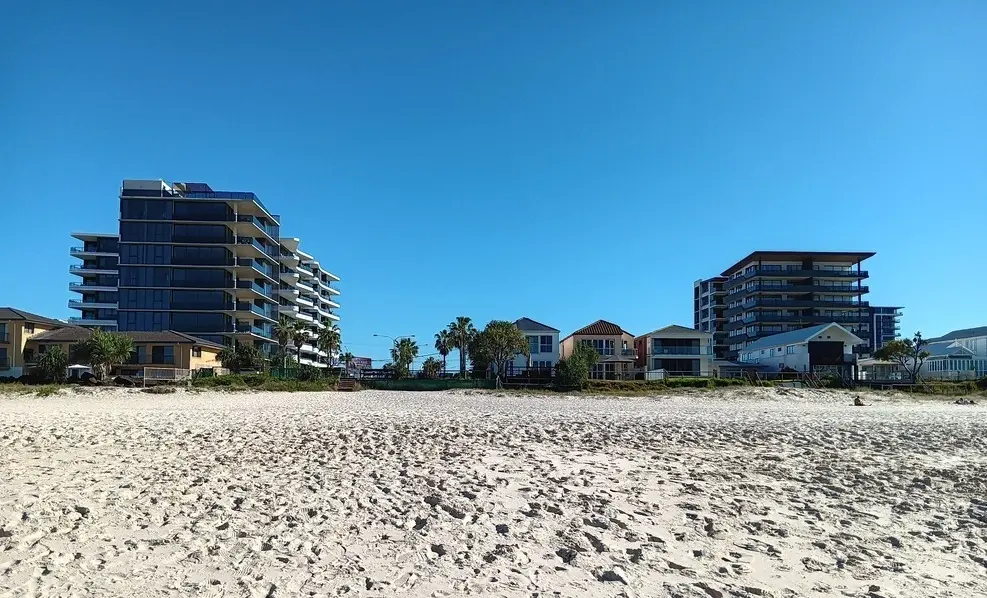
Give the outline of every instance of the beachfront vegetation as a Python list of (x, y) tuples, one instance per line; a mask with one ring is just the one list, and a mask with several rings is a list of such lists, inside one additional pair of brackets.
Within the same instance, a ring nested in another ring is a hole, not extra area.
[(232, 372), (237, 373), (245, 371), (254, 371), (263, 369), (264, 365), (263, 354), (254, 345), (239, 343), (235, 343), (234, 345), (225, 347), (219, 354), (219, 358), (224, 368), (228, 369)]
[(332, 364), (334, 355), (338, 354), (341, 349), (341, 333), (339, 327), (327, 319), (326, 326), (318, 334), (316, 341), (316, 346), (322, 351), (327, 352), (327, 364)]
[(497, 372), (502, 374), (507, 371), (508, 365), (519, 353), (529, 357), (529, 346), (526, 335), (511, 322), (499, 320), (493, 320), (480, 332), (475, 334), (473, 341), (470, 345), (469, 353), (474, 363), (478, 362), (495, 366)]
[[(278, 379), (266, 374), (231, 374), (223, 376), (194, 378), (192, 382), (192, 389), (218, 389), (236, 391), (251, 390), (285, 392), (305, 392), (328, 391), (337, 389), (338, 377), (320, 374), (313, 378), (305, 380), (299, 379), (294, 380)], [(311, 368), (321, 373), (320, 368)]]
[(37, 371), (43, 381), (51, 383), (60, 383), (65, 381), (66, 377), (66, 369), (69, 364), (69, 355), (58, 345), (53, 345), (47, 349), (47, 351), (40, 356), (37, 366)]
[(556, 386), (567, 388), (583, 388), (587, 383), (592, 368), (597, 362), (599, 358), (597, 351), (587, 344), (578, 343), (569, 357), (560, 359), (556, 365)]
[(447, 330), (450, 341), (448, 346), (459, 350), (460, 370), (460, 376), (465, 378), (467, 369), (467, 361), (469, 354), (470, 344), (474, 341), (477, 331), (469, 317), (459, 316), (456, 320), (450, 323)]
[(92, 368), (93, 374), (99, 381), (109, 375), (113, 367), (127, 362), (134, 351), (134, 343), (132, 337), (122, 334), (103, 331), (95, 328), (89, 337), (78, 345), (77, 352)]
[(281, 315), (278, 322), (274, 326), (272, 331), (281, 351), (278, 354), (282, 361), (282, 367), (287, 367), (287, 359), (288, 353), (287, 348), (294, 335), (298, 322), (289, 318), (285, 315)]
[(410, 376), (410, 367), (419, 352), (419, 348), (416, 341), (411, 338), (405, 337), (394, 340), (394, 345), (391, 349), (391, 357), (392, 361), (389, 365), (392, 367), (397, 378), (406, 378)]
[(446, 362), (448, 354), (450, 353), (452, 348), (451, 344), (452, 342), (450, 332), (446, 329), (444, 329), (435, 334), (434, 348), (442, 356), (442, 371), (446, 371)]
[(924, 347), (929, 343), (922, 338), (921, 332), (916, 332), (914, 339), (897, 339), (886, 342), (883, 347), (873, 354), (876, 359), (898, 363), (908, 375), (910, 380), (913, 384), (917, 381), (919, 372), (923, 364), (930, 354)]
[(433, 357), (429, 357), (422, 362), (420, 376), (429, 379), (437, 379), (444, 368), (443, 361)]

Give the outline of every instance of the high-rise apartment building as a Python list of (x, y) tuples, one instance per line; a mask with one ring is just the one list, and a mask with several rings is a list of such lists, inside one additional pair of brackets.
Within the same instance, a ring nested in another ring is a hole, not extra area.
[(118, 235), (102, 233), (73, 233), (72, 236), (83, 244), (71, 247), (70, 252), (71, 256), (81, 259), (81, 263), (70, 264), (69, 270), (72, 275), (78, 276), (79, 280), (70, 282), (69, 290), (79, 294), (79, 298), (69, 300), (69, 308), (80, 310), (80, 315), (68, 318), (69, 323), (80, 326), (105, 330), (116, 330), (118, 317)]
[(900, 320), (902, 307), (881, 307), (875, 306), (870, 308), (871, 328), (872, 336), (870, 349), (872, 353), (882, 348), (888, 342), (900, 338)]
[(726, 306), (723, 301), (726, 294), (724, 286), (728, 278), (720, 276), (694, 282), (694, 328), (702, 332), (708, 332), (713, 334), (713, 353), (716, 358), (724, 358), (728, 350), (727, 339), (727, 333), (723, 326), (726, 320), (725, 312)]
[[(698, 301), (695, 325), (700, 331), (707, 322), (719, 349), (718, 357), (736, 359), (743, 348), (760, 338), (825, 323), (835, 322), (870, 343), (872, 326), (868, 302), (862, 299), (870, 289), (861, 283), (870, 275), (860, 267), (862, 262), (875, 254), (871, 252), (806, 252), (756, 251), (724, 270), (720, 277), (697, 281), (693, 298)], [(712, 290), (704, 295), (702, 283), (709, 283)], [(723, 285), (722, 293), (715, 290), (718, 283)], [(707, 307), (702, 304), (704, 296), (708, 298)]]
[[(276, 346), (273, 329), (281, 313), (309, 324), (312, 343), (303, 348), (303, 362), (318, 363), (326, 355), (315, 350), (314, 337), (319, 328), (340, 319), (333, 309), (340, 307), (334, 298), (340, 292), (330, 284), (340, 279), (321, 268), (313, 257), (297, 251), (298, 239), (280, 239), (280, 217), (270, 212), (253, 192), (216, 191), (203, 183), (170, 183), (160, 180), (124, 180), (121, 188), (119, 235), (74, 235), (87, 246), (72, 248), (72, 254), (85, 260), (81, 269), (73, 266), (73, 273), (83, 276), (83, 282), (70, 285), (71, 290), (83, 293), (83, 300), (69, 305), (83, 310), (83, 317), (114, 316), (113, 324), (121, 331), (178, 331), (220, 344), (248, 343), (269, 354)], [(92, 311), (89, 304), (98, 303), (108, 310), (111, 298), (113, 311)], [(96, 273), (85, 266), (106, 266)]]

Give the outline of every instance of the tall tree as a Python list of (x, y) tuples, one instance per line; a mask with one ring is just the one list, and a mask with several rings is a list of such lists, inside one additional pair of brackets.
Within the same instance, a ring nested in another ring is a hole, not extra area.
[(439, 374), (444, 366), (442, 362), (434, 357), (429, 357), (422, 362), (421, 372), (421, 376), (428, 379), (434, 379), (439, 377)]
[(114, 365), (122, 364), (127, 361), (134, 350), (133, 339), (125, 334), (106, 332), (95, 328), (88, 339), (80, 343), (79, 349), (93, 369), (94, 374), (99, 380), (110, 374)]
[(469, 317), (460, 316), (448, 326), (448, 331), (451, 341), (449, 347), (458, 349), (460, 362), (460, 377), (465, 378), (466, 374), (467, 355), (468, 355), (470, 343), (478, 332)]
[(281, 367), (287, 367), (287, 348), (293, 337), (299, 321), (291, 319), (284, 315), (281, 315), (278, 321), (273, 328), (273, 334), (281, 349), (280, 354), (283, 359)]
[(397, 377), (406, 377), (410, 375), (410, 367), (414, 360), (418, 356), (419, 349), (417, 342), (413, 339), (405, 337), (395, 340), (394, 345), (391, 350), (392, 361)]
[(529, 356), (529, 344), (524, 333), (511, 322), (495, 320), (488, 323), (482, 332), (477, 334), (473, 347), (474, 353), (487, 363), (495, 365), (498, 375), (502, 377), (507, 374), (508, 364), (519, 354)]
[(262, 369), (264, 360), (263, 355), (259, 349), (252, 344), (234, 343), (234, 345), (225, 347), (220, 352), (218, 357), (224, 368), (229, 369), (231, 372), (238, 373), (242, 371), (249, 371)]
[(302, 322), (298, 321), (292, 331), (291, 338), (292, 342), (296, 349), (296, 355), (299, 365), (301, 364), (301, 349), (304, 344), (308, 342), (311, 334), (307, 327)]
[(328, 354), (328, 363), (332, 366), (333, 356), (340, 351), (341, 343), (341, 333), (339, 327), (333, 323), (320, 330), (317, 339), (317, 347)]
[(922, 338), (921, 332), (916, 332), (914, 339), (898, 339), (886, 342), (883, 347), (874, 353), (874, 357), (881, 360), (897, 362), (908, 375), (912, 384), (916, 383), (920, 369), (930, 353), (924, 349), (929, 342)]
[(449, 332), (446, 328), (435, 334), (434, 347), (442, 357), (442, 371), (445, 372), (446, 368), (447, 357), (451, 350), (451, 337)]

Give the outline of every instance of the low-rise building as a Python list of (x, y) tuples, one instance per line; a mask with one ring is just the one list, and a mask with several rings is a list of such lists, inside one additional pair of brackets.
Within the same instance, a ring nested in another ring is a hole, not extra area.
[(67, 326), (67, 323), (42, 316), (11, 307), (0, 307), (0, 377), (18, 378), (25, 373), (25, 351), (30, 340), (36, 335)]
[(677, 325), (669, 325), (635, 338), (634, 343), (637, 357), (636, 366), (650, 372), (662, 371), (669, 376), (712, 376), (713, 348), (713, 334)]
[(571, 356), (577, 344), (587, 344), (596, 350), (600, 357), (598, 363), (592, 367), (590, 377), (594, 379), (627, 379), (632, 378), (637, 355), (634, 347), (634, 336), (616, 324), (603, 320), (597, 321), (574, 332), (560, 342), (560, 358)]
[(972, 328), (956, 330), (940, 337), (929, 340), (924, 349), (930, 354), (920, 369), (920, 378), (946, 380), (968, 380), (987, 376), (987, 327)]
[(515, 326), (525, 334), (528, 342), (530, 356), (526, 357), (522, 354), (516, 355), (513, 365), (515, 370), (523, 371), (528, 368), (533, 368), (549, 370), (555, 367), (560, 355), (559, 330), (528, 318), (524, 317), (514, 321)]
[(835, 322), (787, 332), (762, 338), (745, 347), (741, 355), (741, 362), (767, 366), (763, 371), (770, 372), (792, 371), (844, 377), (852, 374), (852, 369), (855, 363), (854, 348), (863, 345), (868, 342)]
[[(184, 370), (191, 372), (205, 368), (209, 369), (222, 367), (219, 355), (225, 346), (179, 332), (171, 331), (145, 332), (137, 331), (130, 331), (120, 333), (133, 339), (134, 351), (127, 362), (115, 368), (112, 374), (136, 377), (141, 377), (145, 368)], [(57, 345), (71, 357), (74, 353), (73, 346), (85, 341), (93, 334), (90, 328), (67, 326), (34, 335), (28, 340), (24, 351), (27, 364), (31, 366), (47, 351)]]

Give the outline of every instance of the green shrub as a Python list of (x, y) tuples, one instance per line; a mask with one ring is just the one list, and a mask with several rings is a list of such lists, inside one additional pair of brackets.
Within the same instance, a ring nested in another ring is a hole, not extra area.
[(142, 392), (150, 394), (171, 394), (176, 392), (178, 390), (176, 388), (171, 386), (160, 385), (158, 386), (154, 386), (143, 388)]
[(208, 378), (198, 378), (193, 380), (193, 388), (210, 389), (246, 390), (248, 389), (266, 391), (291, 392), (310, 392), (332, 390), (336, 389), (338, 378), (334, 376), (327, 376), (320, 373), (318, 379), (304, 380), (279, 379), (266, 374), (233, 374)]

